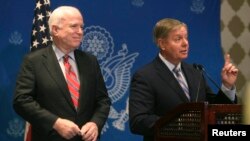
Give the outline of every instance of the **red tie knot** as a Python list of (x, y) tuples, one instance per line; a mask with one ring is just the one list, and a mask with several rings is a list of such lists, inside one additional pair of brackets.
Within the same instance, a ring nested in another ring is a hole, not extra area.
[(64, 63), (68, 63), (69, 55), (65, 54), (67, 55), (64, 55), (63, 60), (64, 58)]

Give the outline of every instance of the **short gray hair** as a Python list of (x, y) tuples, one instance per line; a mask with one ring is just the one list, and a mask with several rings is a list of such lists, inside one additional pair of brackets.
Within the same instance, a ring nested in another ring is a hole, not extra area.
[(167, 38), (170, 31), (171, 31), (178, 28), (183, 27), (183, 26), (187, 28), (187, 25), (184, 23), (178, 20), (169, 18), (165, 18), (157, 22), (153, 30), (153, 40), (157, 45), (157, 39), (162, 38)]

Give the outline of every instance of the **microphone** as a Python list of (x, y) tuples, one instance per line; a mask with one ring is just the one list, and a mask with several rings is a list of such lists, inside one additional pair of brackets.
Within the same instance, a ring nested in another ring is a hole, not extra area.
[(199, 101), (198, 100), (199, 92), (202, 78), (202, 73), (204, 72), (201, 71), (201, 67), (197, 64), (193, 64), (193, 67), (198, 70), (199, 70), (201, 74), (200, 77), (197, 90), (195, 102)]
[(202, 71), (204, 75), (205, 74), (208, 79), (220, 90), (221, 90), (220, 86), (215, 82), (209, 74), (208, 74), (203, 66), (199, 64), (193, 64), (194, 68), (201, 71), (201, 73)]
[[(211, 79), (213, 78), (208, 74), (203, 66), (199, 64), (193, 64), (193, 67), (201, 72), (201, 76), (205, 75), (219, 90), (220, 92), (221, 90), (221, 94), (222, 92), (225, 96), (225, 94), (221, 89), (219, 85), (213, 80), (215, 79)], [(200, 80), (198, 88), (198, 90), (199, 92), (200, 86), (201, 78)], [(233, 105), (234, 101), (233, 103), (230, 99), (228, 102), (229, 103), (230, 101)], [(198, 93), (197, 91), (197, 96), (196, 101), (197, 103)], [(227, 103), (226, 101), (225, 103)]]

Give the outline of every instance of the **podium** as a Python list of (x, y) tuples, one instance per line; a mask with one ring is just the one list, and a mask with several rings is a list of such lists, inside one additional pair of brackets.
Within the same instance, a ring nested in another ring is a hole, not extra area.
[(242, 124), (242, 105), (236, 104), (209, 104), (205, 102), (201, 102), (199, 103), (188, 103), (182, 104), (177, 107), (169, 112), (164, 116), (157, 121), (154, 128), (155, 130), (154, 135), (155, 133), (154, 140), (157, 141), (207, 141), (208, 125), (221, 124)]

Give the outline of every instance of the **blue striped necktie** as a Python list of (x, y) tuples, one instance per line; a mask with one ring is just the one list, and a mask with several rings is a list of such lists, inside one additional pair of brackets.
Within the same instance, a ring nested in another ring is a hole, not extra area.
[(176, 68), (176, 66), (173, 70), (173, 71), (175, 74), (176, 78), (184, 92), (187, 98), (190, 100), (189, 90), (187, 85), (184, 80), (183, 75), (182, 77), (180, 68)]

